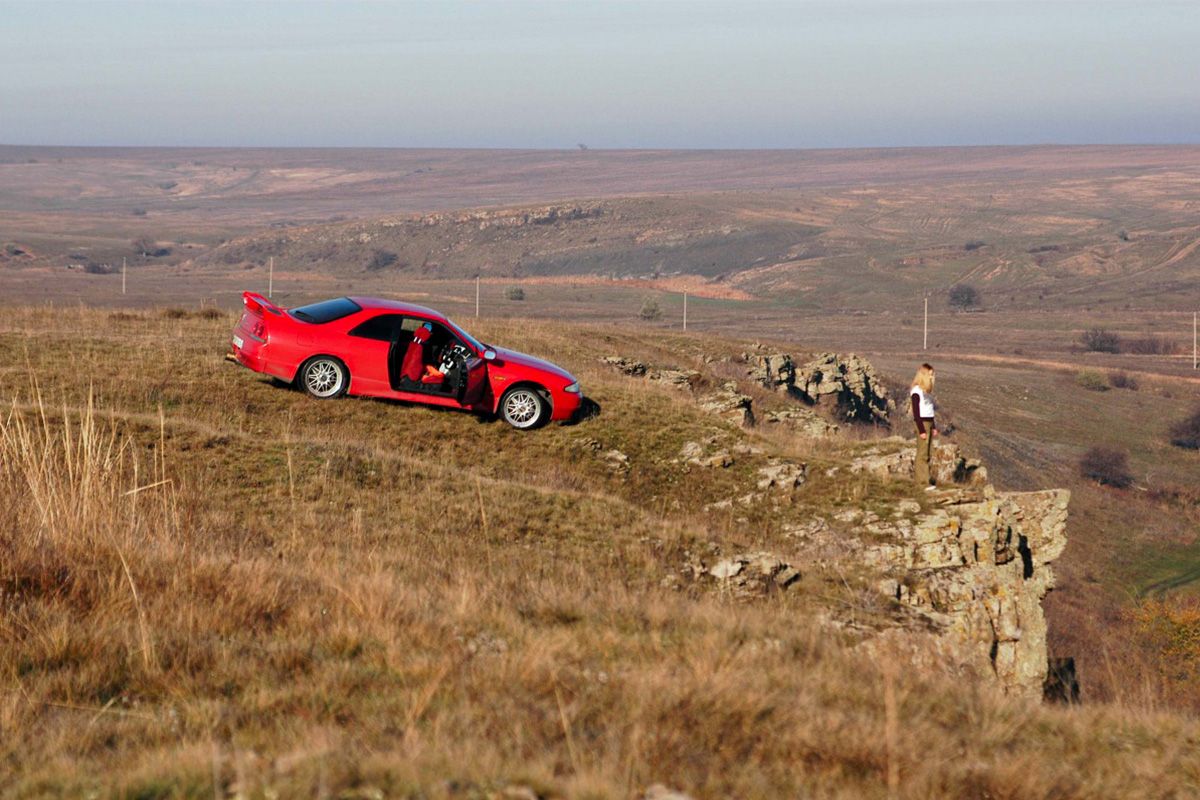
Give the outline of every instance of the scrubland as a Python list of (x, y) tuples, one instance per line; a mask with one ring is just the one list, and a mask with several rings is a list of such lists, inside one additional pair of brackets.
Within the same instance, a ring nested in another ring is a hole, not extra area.
[[(9, 308), (0, 333), (4, 405), (0, 426), (0, 796), (245, 797), (638, 797), (655, 782), (705, 797), (1185, 797), (1200, 792), (1200, 722), (1154, 689), (1076, 707), (1028, 706), (999, 696), (983, 684), (860, 649), (815, 621), (831, 607), (874, 614), (850, 583), (804, 580), (797, 590), (742, 604), (717, 592), (662, 587), (688, 551), (703, 546), (786, 548), (766, 512), (705, 512), (702, 505), (739, 489), (755, 457), (726, 470), (682, 471), (671, 462), (683, 442), (714, 434), (714, 422), (679, 391), (630, 380), (596, 363), (610, 353), (689, 364), (736, 353), (741, 342), (640, 329), (483, 319), (474, 332), (551, 358), (575, 372), (603, 411), (587, 422), (524, 433), (467, 415), (366, 400), (317, 402), (222, 361), (230, 316)], [(855, 479), (839, 485), (815, 480), (784, 513), (799, 516), (904, 490)], [(716, 432), (819, 465), (855, 441), (819, 446), (782, 432)], [(1145, 629), (1188, 670), (1187, 639), (1149, 610)], [(626, 453), (630, 468), (616, 471), (596, 456), (596, 444)]]

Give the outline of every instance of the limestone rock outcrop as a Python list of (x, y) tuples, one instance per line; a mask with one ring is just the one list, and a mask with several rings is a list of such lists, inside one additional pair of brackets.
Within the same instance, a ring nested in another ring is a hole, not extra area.
[(786, 590), (802, 577), (800, 572), (778, 556), (769, 552), (759, 551), (739, 554), (723, 558), (716, 554), (705, 557), (692, 557), (680, 574), (680, 578), (670, 577), (663, 583), (674, 588), (682, 588), (683, 580), (703, 583), (737, 600), (752, 600), (777, 591)]
[[(807, 548), (829, 550), (831, 541), (843, 546), (843, 559), (880, 576), (878, 589), (903, 609), (903, 623), (868, 638), (864, 646), (903, 647), (915, 658), (966, 669), (996, 684), (1006, 693), (1032, 700), (1041, 699), (1048, 666), (1047, 625), (1040, 601), (1055, 584), (1051, 564), (1064, 550), (1069, 491), (1057, 489), (1033, 492), (997, 493), (990, 486), (957, 488), (936, 492), (933, 508), (922, 512), (907, 508), (887, 519), (872, 514), (852, 513), (796, 531)], [(839, 522), (859, 526), (858, 545), (845, 552), (846, 531), (837, 528)]]
[[(866, 473), (882, 478), (912, 478), (914, 474), (915, 458), (915, 448), (910, 440), (895, 436), (883, 440), (850, 462), (846, 469), (852, 474)], [(980, 486), (987, 483), (987, 471), (979, 459), (967, 458), (962, 454), (957, 444), (938, 439), (934, 447), (930, 473), (938, 485), (960, 484)]]
[(886, 423), (894, 406), (888, 392), (869, 361), (853, 354), (843, 356), (833, 353), (822, 353), (798, 368), (789, 354), (748, 355), (750, 377), (767, 388), (789, 394), (811, 404), (829, 405), (839, 418), (849, 421)]
[(651, 381), (660, 382), (671, 385), (685, 387), (689, 386), (700, 377), (700, 372), (696, 370), (660, 368), (652, 367), (641, 361), (618, 356), (609, 356), (601, 359), (602, 362), (617, 369), (624, 374), (633, 377), (641, 377)]
[(841, 418), (853, 421), (886, 423), (894, 405), (886, 388), (868, 361), (853, 354), (843, 356), (833, 353), (825, 353), (815, 357), (796, 371), (795, 386), (811, 402), (819, 404), (833, 402)]
[(753, 426), (756, 420), (753, 410), (752, 398), (739, 392), (735, 382), (726, 382), (717, 391), (701, 398), (698, 403), (702, 409), (742, 426), (747, 427)]
[[(1056, 489), (1034, 492), (995, 492), (981, 463), (964, 455), (955, 443), (938, 439), (932, 464), (938, 490), (879, 494), (860, 504), (839, 500), (827, 511), (820, 511), (821, 483), (855, 477), (847, 486), (868, 489), (879, 481), (896, 481), (911, 486), (915, 451), (912, 440), (893, 435), (865, 445), (828, 449), (844, 454), (840, 463), (822, 465), (820, 473), (811, 475), (807, 465), (753, 445), (741, 434), (727, 429), (702, 441), (685, 442), (675, 461), (687, 468), (730, 469), (723, 475), (744, 481), (728, 496), (702, 506), (708, 512), (727, 512), (739, 525), (766, 518), (782, 550), (724, 555), (715, 543), (701, 556), (687, 554), (684, 568), (664, 579), (664, 586), (704, 588), (746, 602), (794, 585), (803, 573), (874, 600), (880, 613), (867, 623), (834, 607), (824, 612), (827, 623), (857, 638), (863, 648), (885, 648), (917, 662), (931, 662), (977, 676), (1016, 698), (1042, 699), (1048, 671), (1047, 625), (1040, 601), (1056, 582), (1051, 564), (1064, 550), (1069, 491)], [(842, 419), (882, 422), (893, 407), (871, 364), (858, 357), (824, 354), (798, 368), (789, 356), (775, 353), (752, 360), (751, 377), (763, 385), (815, 403), (828, 402)], [(701, 408), (743, 426), (754, 422), (751, 398), (731, 380), (696, 400)], [(762, 423), (807, 426), (814, 436), (828, 436), (837, 430), (811, 409), (799, 407), (763, 413)], [(614, 358), (606, 361), (627, 374), (646, 378), (666, 372), (671, 383), (678, 372)], [(685, 382), (693, 390), (707, 382)]]
[(789, 428), (812, 438), (820, 438), (834, 435), (838, 432), (839, 426), (830, 422), (820, 415), (810, 409), (798, 407), (793, 408), (769, 411), (762, 416), (762, 422), (769, 424), (776, 424)]

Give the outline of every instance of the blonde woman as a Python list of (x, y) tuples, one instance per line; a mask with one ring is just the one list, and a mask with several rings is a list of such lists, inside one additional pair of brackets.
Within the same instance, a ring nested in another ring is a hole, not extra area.
[(930, 472), (933, 444), (933, 438), (938, 436), (935, 420), (935, 403), (932, 396), (935, 383), (935, 369), (928, 363), (923, 363), (916, 372), (910, 392), (911, 408), (918, 435), (915, 469), (915, 481), (918, 486), (928, 490), (933, 488)]

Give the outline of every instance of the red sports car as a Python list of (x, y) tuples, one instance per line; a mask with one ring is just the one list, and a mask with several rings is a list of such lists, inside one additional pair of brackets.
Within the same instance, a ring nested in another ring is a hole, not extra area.
[(347, 394), (386, 398), (499, 415), (514, 428), (530, 429), (550, 421), (574, 418), (583, 401), (580, 384), (570, 373), (551, 363), (521, 353), (481, 343), (443, 315), (428, 308), (390, 300), (362, 297), (343, 297), (294, 308), (280, 308), (258, 293), (243, 293), (245, 310), (232, 335), (232, 357), (248, 368), (299, 386), (314, 398), (327, 399)]

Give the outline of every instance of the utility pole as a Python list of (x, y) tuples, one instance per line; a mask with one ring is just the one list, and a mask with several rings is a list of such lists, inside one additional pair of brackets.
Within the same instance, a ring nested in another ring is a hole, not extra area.
[(924, 312), (923, 335), (923, 350), (927, 350), (928, 334), (928, 295), (926, 295), (924, 299)]
[(122, 294), (125, 295), (126, 293), (126, 273), (127, 265), (126, 263), (127, 259), (123, 256), (122, 263)]
[(688, 296), (685, 291), (683, 294), (683, 330), (686, 331), (687, 329), (687, 302)]
[(477, 275), (476, 280), (476, 284), (475, 313), (477, 319), (480, 315), (480, 276)]
[(268, 294), (268, 298), (271, 298), (273, 294), (273, 255), (269, 259), (269, 277)]

